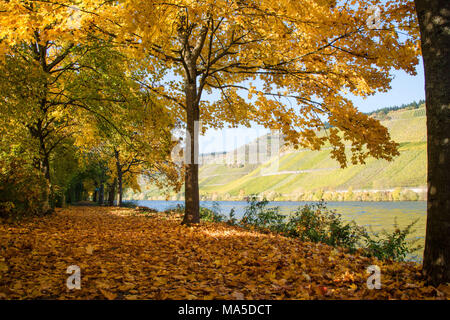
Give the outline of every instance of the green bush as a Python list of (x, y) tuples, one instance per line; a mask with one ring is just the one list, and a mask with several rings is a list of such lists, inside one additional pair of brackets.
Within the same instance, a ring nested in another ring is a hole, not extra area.
[(262, 201), (258, 201), (257, 195), (251, 195), (247, 200), (248, 204), (246, 208), (242, 219), (241, 220), (241, 224), (246, 225), (252, 225), (260, 228), (279, 229), (285, 217), (279, 211), (279, 207), (267, 207), (269, 201), (265, 197)]
[[(220, 208), (218, 202), (213, 202), (213, 204), (212, 208), (199, 207), (199, 211), (200, 219), (201, 221), (210, 222), (222, 222), (226, 220), (225, 216), (220, 213)], [(183, 215), (185, 212), (185, 206), (181, 204), (177, 204), (177, 206), (173, 208), (170, 208), (164, 211), (167, 215)]]
[(419, 199), (419, 195), (415, 192), (411, 190), (405, 190), (400, 196), (400, 200), (403, 201), (418, 201)]
[(29, 165), (24, 164), (17, 160), (9, 159), (9, 161), (3, 160), (0, 161), (0, 216), (15, 219), (19, 219), (25, 216), (40, 215), (45, 214), (44, 210), (45, 202), (49, 200), (49, 189), (45, 179), (41, 172)]
[(176, 207), (172, 208), (169, 208), (163, 211), (166, 215), (179, 214), (184, 214), (185, 212), (185, 206), (181, 204), (177, 204)]
[(126, 200), (128, 201), (123, 201), (121, 205), (121, 207), (130, 208), (134, 208), (138, 207), (138, 205), (136, 201), (130, 200)]
[(213, 202), (213, 206), (211, 209), (203, 207), (200, 207), (199, 212), (201, 221), (212, 222), (220, 222), (224, 221), (225, 217), (220, 213), (220, 208), (218, 203), (217, 202)]
[(236, 225), (237, 223), (237, 219), (235, 217), (235, 210), (236, 209), (232, 208), (229, 213), (227, 218), (226, 223), (230, 225)]
[(328, 210), (324, 202), (320, 202), (316, 204), (307, 205), (300, 207), (292, 214), (288, 218), (284, 225), (283, 233), (289, 236), (299, 238), (304, 241), (321, 242), (333, 246), (338, 246), (354, 250), (356, 249), (361, 229), (354, 222), (346, 223), (342, 220), (341, 215), (332, 210)]
[(404, 261), (408, 255), (420, 249), (420, 246), (414, 246), (415, 240), (411, 241), (407, 241), (406, 239), (412, 232), (412, 228), (418, 221), (417, 219), (402, 230), (398, 226), (395, 220), (395, 229), (391, 234), (384, 230), (379, 233), (369, 232), (363, 229), (361, 236), (365, 243), (362, 249), (364, 255), (377, 257), (378, 259), (383, 260), (388, 259), (396, 261)]

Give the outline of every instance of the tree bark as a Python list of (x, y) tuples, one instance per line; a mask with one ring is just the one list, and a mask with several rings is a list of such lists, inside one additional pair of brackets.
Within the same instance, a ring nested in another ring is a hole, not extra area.
[(44, 214), (52, 213), (53, 209), (53, 205), (51, 205), (51, 201), (50, 197), (52, 196), (52, 192), (50, 176), (50, 164), (49, 159), (47, 153), (43, 158), (42, 165), (41, 169), (44, 174), (44, 176), (46, 181), (45, 192), (42, 209)]
[(98, 203), (99, 205), (103, 205), (104, 203), (104, 183), (100, 183), (99, 194), (99, 199)]
[[(45, 140), (45, 133), (42, 125), (43, 121), (42, 119), (37, 119), (33, 125), (28, 126), (28, 129), (31, 135), (39, 141), (39, 155), (35, 157), (34, 161), (34, 165), (43, 175), (45, 179), (45, 184), (43, 192), (42, 205), (42, 214), (52, 213), (53, 207), (50, 202), (52, 194), (51, 182), (50, 171), (50, 165), (49, 154), (46, 147)], [(46, 99), (42, 99), (40, 105), (41, 105), (41, 109), (45, 108)]]
[(110, 206), (114, 206), (114, 201), (116, 192), (117, 178), (114, 178), (114, 179), (111, 185), (110, 184), (108, 199), (108, 205)]
[(98, 185), (96, 181), (94, 184), (95, 189), (93, 194), (93, 198), (92, 200), (93, 202), (97, 202), (98, 196)]
[(116, 163), (117, 173), (118, 195), (117, 206), (122, 206), (123, 188), (123, 175), (122, 166), (120, 162), (119, 152), (120, 151), (116, 150), (113, 152), (115, 153)]
[(66, 195), (65, 192), (64, 192), (61, 197), (61, 208), (65, 208), (67, 205), (66, 199)]
[(197, 63), (208, 33), (208, 26), (202, 26), (199, 34), (195, 39), (195, 44), (192, 46), (189, 40), (192, 30), (195, 26), (195, 24), (179, 28), (180, 39), (184, 46), (182, 52), (182, 56), (185, 74), (184, 77), (184, 87), (187, 128), (186, 137), (186, 149), (187, 155), (185, 155), (186, 166), (185, 177), (185, 213), (182, 224), (191, 224), (200, 222), (199, 207), (198, 163), (198, 154), (199, 150), (198, 146), (200, 113), (199, 108), (201, 94), (205, 79), (201, 80), (197, 89), (197, 80), (198, 74)]
[(123, 177), (121, 172), (119, 172), (118, 175), (118, 197), (117, 206), (122, 206), (123, 198)]
[(199, 196), (198, 173), (198, 140), (199, 134), (198, 130), (199, 112), (199, 108), (196, 102), (197, 98), (196, 96), (197, 92), (195, 80), (194, 82), (187, 82), (185, 86), (187, 121), (186, 144), (186, 152), (185, 159), (186, 163), (185, 178), (185, 213), (182, 224), (192, 224), (200, 222), (199, 207)]
[(415, 2), (420, 28), (425, 75), (427, 130), (428, 142), (427, 146), (428, 160), (428, 193), (427, 198), (428, 202), (426, 235), (423, 268), (424, 273), (430, 283), (434, 285), (450, 282), (450, 160), (450, 60), (449, 56), (450, 46), (450, 0), (416, 0)]

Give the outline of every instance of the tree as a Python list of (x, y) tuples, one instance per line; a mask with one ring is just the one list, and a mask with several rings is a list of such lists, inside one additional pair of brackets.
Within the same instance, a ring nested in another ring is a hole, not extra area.
[[(123, 0), (112, 6), (108, 17), (114, 24), (105, 19), (96, 24), (103, 32), (129, 44), (127, 50), (146, 59), (153, 91), (169, 102), (186, 126), (189, 158), (186, 165), (185, 184), (186, 213), (182, 223), (199, 223), (199, 204), (197, 152), (198, 134), (195, 123), (201, 119), (205, 127), (222, 128), (226, 122), (232, 125), (250, 125), (252, 121), (274, 129), (281, 129), (288, 141), (298, 146), (320, 149), (327, 141), (333, 147), (332, 156), (345, 166), (347, 162), (345, 141), (351, 144), (351, 163), (363, 162), (369, 156), (391, 160), (397, 153), (397, 144), (391, 140), (388, 131), (378, 121), (359, 112), (345, 96), (345, 91), (362, 96), (389, 89), (390, 68), (402, 69), (414, 75), (418, 52), (412, 1), (391, 1), (382, 8), (385, 19), (378, 30), (367, 25), (370, 15), (366, 8), (377, 2), (360, 0), (358, 6), (329, 0), (286, 1), (234, 1), (228, 0), (208, 1), (149, 1)], [(316, 130), (322, 128), (321, 116), (327, 117), (330, 125), (327, 135), (318, 135)], [(214, 103), (203, 100), (205, 92), (210, 93), (217, 91), (220, 96)], [(407, 32), (412, 37), (402, 41), (397, 34), (397, 30)]]
[[(362, 96), (389, 89), (391, 68), (402, 69), (414, 75), (418, 51), (412, 1), (390, 1), (382, 8), (384, 19), (378, 28), (368, 24), (372, 14), (366, 9), (377, 2), (370, 0), (338, 3), (334, 0), (277, 1), (185, 0), (154, 0), (150, 1), (124, 0), (111, 2), (81, 1), (81, 28), (69, 28), (63, 25), (71, 16), (68, 12), (73, 4), (70, 0), (36, 1), (41, 14), (30, 14), (29, 2), (17, 0), (11, 6), (8, 1), (0, 10), (9, 12), (0, 24), (7, 27), (0, 32), (1, 50), (20, 41), (28, 41), (34, 37), (30, 24), (46, 25), (52, 36), (57, 35), (65, 40), (78, 39), (88, 32), (97, 34), (102, 31), (104, 38), (113, 40), (126, 54), (140, 59), (148, 74), (143, 84), (163, 99), (172, 110), (174, 117), (183, 122), (186, 129), (186, 146), (188, 157), (185, 173), (185, 194), (186, 210), (183, 223), (199, 223), (198, 156), (198, 121), (203, 120), (203, 130), (231, 125), (251, 125), (252, 121), (273, 129), (280, 129), (291, 144), (317, 150), (328, 143), (333, 147), (332, 155), (343, 167), (347, 165), (346, 144), (350, 144), (351, 163), (363, 163), (368, 156), (390, 160), (398, 154), (396, 142), (391, 141), (388, 131), (376, 120), (359, 112), (345, 96), (348, 92)], [(205, 93), (218, 92), (219, 98), (213, 102), (204, 101)], [(326, 118), (330, 126), (325, 135), (317, 134), (323, 126), (321, 118)], [(399, 37), (397, 31), (407, 32), (410, 37)]]
[(113, 205), (116, 191), (117, 193), (117, 205), (121, 206), (123, 202), (123, 193), (125, 188), (130, 188), (136, 191), (140, 191), (138, 180), (142, 175), (161, 188), (165, 187), (176, 191), (180, 189), (179, 168), (171, 161), (170, 156), (174, 143), (171, 138), (171, 131), (174, 126), (171, 115), (166, 108), (136, 82), (138, 70), (130, 70), (131, 75), (117, 81), (124, 89), (129, 91), (122, 101), (116, 101), (111, 109), (115, 112), (108, 113), (108, 120), (103, 117), (88, 117), (83, 124), (83, 135), (78, 135), (75, 143), (83, 159), (85, 169), (81, 171), (76, 180), (84, 183), (84, 189), (93, 193), (93, 201), (99, 204), (107, 203)]
[(399, 201), (401, 200), (401, 196), (403, 192), (402, 188), (398, 187), (393, 190), (392, 195), (394, 201)]
[(450, 77), (448, 71), (450, 67), (450, 36), (449, 32), (450, 24), (450, 2), (443, 0), (415, 0), (420, 29), (425, 76), (427, 130), (428, 142), (427, 146), (428, 162), (428, 192), (427, 199), (428, 203), (426, 235), (423, 266), (424, 273), (430, 282), (436, 285), (450, 281), (450, 172), (449, 168), (450, 148)]
[[(156, 138), (154, 133), (150, 136), (144, 135), (142, 131), (139, 137), (133, 137), (129, 144), (113, 144), (112, 149), (114, 154), (115, 166), (115, 179), (117, 179), (118, 195), (117, 205), (122, 206), (123, 188), (123, 184), (124, 178), (132, 179), (134, 182), (127, 185), (134, 185), (135, 189), (139, 187), (137, 179), (142, 174), (146, 175), (152, 182), (161, 184), (162, 180), (157, 179), (164, 175), (167, 177), (172, 177), (165, 181), (172, 185), (177, 193), (180, 187), (178, 183), (177, 174), (172, 171), (176, 169), (170, 159), (170, 152), (173, 146), (170, 133), (170, 124), (161, 120), (165, 116), (161, 109), (158, 111), (154, 109), (150, 112), (149, 110), (143, 110), (144, 115), (159, 116), (159, 122), (152, 121), (157, 124), (160, 130), (155, 130), (157, 134)], [(143, 121), (143, 127), (154, 128), (150, 123)], [(159, 127), (160, 125), (164, 125), (164, 127)]]
[(113, 115), (115, 124), (120, 125), (120, 132), (101, 119), (94, 123), (92, 129), (93, 135), (84, 141), (80, 141), (80, 147), (87, 151), (96, 150), (98, 156), (108, 163), (109, 171), (109, 185), (110, 195), (109, 204), (113, 203), (111, 191), (117, 191), (117, 205), (122, 206), (124, 186), (130, 187), (135, 190), (139, 190), (138, 178), (142, 175), (160, 187), (166, 187), (171, 188), (178, 192), (180, 187), (177, 168), (170, 158), (174, 143), (171, 138), (171, 132), (174, 127), (169, 111), (150, 94), (141, 87), (134, 96), (121, 104), (121, 109)]
[(80, 167), (80, 162), (78, 149), (74, 145), (74, 139), (72, 138), (66, 140), (55, 148), (55, 153), (51, 162), (51, 167), (52, 171), (51, 174), (55, 205), (59, 207), (64, 207), (67, 201), (70, 184), (77, 174)]
[(313, 199), (316, 201), (321, 201), (323, 199), (324, 191), (323, 189), (319, 189), (314, 192)]
[[(44, 211), (50, 211), (49, 196), (53, 192), (55, 179), (66, 184), (69, 180), (62, 176), (53, 177), (52, 158), (57, 165), (64, 155), (58, 152), (67, 141), (74, 142), (79, 149), (99, 155), (112, 145), (111, 158), (97, 160), (96, 170), (86, 171), (76, 178), (92, 180), (95, 200), (102, 204), (105, 199), (105, 183), (109, 182), (109, 204), (113, 199), (116, 178), (119, 191), (119, 204), (121, 204), (124, 175), (130, 173), (126, 178), (128, 185), (137, 185), (136, 176), (131, 174), (133, 167), (146, 165), (146, 171), (153, 175), (156, 167), (170, 175), (169, 182), (174, 184), (177, 177), (168, 157), (173, 144), (170, 139), (170, 131), (173, 126), (163, 108), (150, 107), (149, 96), (138, 82), (141, 77), (134, 61), (116, 50), (108, 37), (98, 38), (91, 22), (101, 11), (102, 1), (82, 1), (74, 8), (74, 1), (56, 1), (51, 3), (40, 1), (17, 1), (0, 2), (0, 39), (1, 43), (0, 80), (0, 119), (2, 127), (9, 139), (4, 149), (16, 144), (30, 153), (36, 166), (46, 178), (47, 188)], [(109, 159), (114, 159), (113, 166), (106, 166)], [(96, 150), (86, 150), (93, 146), (101, 146)], [(152, 163), (157, 158), (159, 163)]]
[[(26, 148), (34, 152), (33, 163), (43, 174), (47, 182), (47, 188), (44, 211), (51, 211), (53, 204), (49, 201), (53, 194), (52, 157), (61, 145), (81, 132), (81, 127), (88, 117), (93, 115), (107, 120), (109, 112), (117, 106), (117, 102), (124, 100), (128, 87), (124, 85), (124, 70), (120, 54), (112, 49), (107, 40), (98, 40), (87, 27), (75, 26), (70, 22), (77, 14), (70, 6), (70, 1), (53, 4), (36, 1), (8, 1), (0, 3), (1, 48), (0, 78), (1, 108), (0, 114), (7, 128), (20, 126), (23, 130), (16, 136)], [(82, 8), (87, 11), (88, 6)], [(8, 132), (9, 137), (14, 136)], [(10, 131), (20, 130), (16, 128)]]
[(350, 186), (347, 191), (344, 195), (344, 201), (353, 201), (354, 199), (354, 197), (353, 188)]

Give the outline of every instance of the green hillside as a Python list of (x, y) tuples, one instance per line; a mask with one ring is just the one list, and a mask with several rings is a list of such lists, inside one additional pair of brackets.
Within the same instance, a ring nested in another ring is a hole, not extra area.
[[(379, 118), (384, 126), (388, 128), (393, 139), (400, 144), (400, 155), (391, 162), (371, 158), (367, 160), (365, 165), (352, 165), (342, 170), (338, 163), (330, 157), (330, 150), (326, 148), (320, 151), (300, 150), (286, 150), (279, 159), (277, 171), (266, 169), (275, 159), (260, 165), (230, 165), (211, 163), (206, 160), (206, 164), (201, 165), (199, 173), (200, 193), (203, 199), (222, 200), (231, 200), (242, 199), (245, 195), (254, 194), (262, 194), (274, 200), (304, 200), (313, 199), (315, 194), (318, 198), (325, 193), (332, 197), (332, 193), (343, 193), (350, 189), (351, 192), (392, 192), (396, 189), (412, 189), (417, 193), (423, 193), (426, 185), (426, 127), (425, 108), (423, 104), (413, 109), (407, 107), (401, 109), (378, 114), (374, 112), (372, 116)], [(162, 195), (155, 189), (151, 187), (147, 190), (143, 189), (143, 194), (132, 196), (141, 199), (155, 199)]]

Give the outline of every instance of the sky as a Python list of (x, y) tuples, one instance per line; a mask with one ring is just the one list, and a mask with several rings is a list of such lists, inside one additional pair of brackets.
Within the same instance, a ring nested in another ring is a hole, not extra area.
[[(369, 112), (385, 107), (398, 106), (423, 99), (425, 99), (424, 76), (422, 59), (420, 59), (420, 64), (416, 67), (417, 75), (412, 76), (403, 71), (393, 71), (394, 78), (391, 83), (391, 90), (385, 93), (378, 93), (365, 99), (353, 96), (348, 96), (353, 102), (356, 107), (362, 112)], [(241, 127), (232, 129), (214, 130), (208, 130), (206, 134), (199, 139), (199, 153), (224, 152), (229, 151), (248, 143), (270, 131), (260, 126), (255, 125), (250, 128)]]

